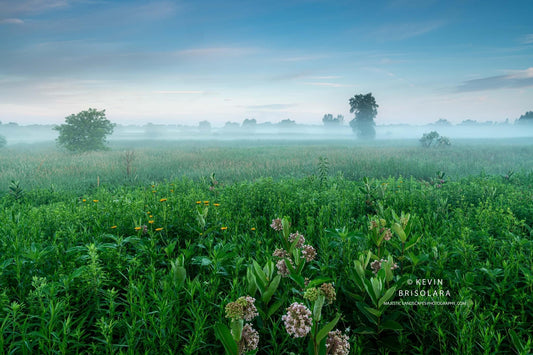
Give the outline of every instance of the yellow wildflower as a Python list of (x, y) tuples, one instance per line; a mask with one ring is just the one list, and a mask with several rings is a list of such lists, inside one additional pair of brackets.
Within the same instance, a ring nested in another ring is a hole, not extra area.
[(117, 227), (118, 226), (114, 225), (109, 228), (113, 229), (116, 229)]
[(94, 203), (98, 203), (100, 201), (98, 200), (93, 200)]
[(215, 207), (219, 207), (221, 205), (219, 203), (215, 203), (214, 205)]
[(221, 230), (224, 230), (222, 231), (227, 230), (228, 227), (221, 227)]
[(149, 224), (153, 224), (154, 222), (154, 220), (149, 220), (148, 222)]
[(162, 198), (161, 197), (160, 202), (164, 202), (168, 200), (166, 198)]
[(161, 227), (157, 228), (156, 227), (155, 231), (160, 231), (164, 229)]
[(138, 231), (139, 230), (141, 230), (141, 227), (135, 227), (134, 229)]

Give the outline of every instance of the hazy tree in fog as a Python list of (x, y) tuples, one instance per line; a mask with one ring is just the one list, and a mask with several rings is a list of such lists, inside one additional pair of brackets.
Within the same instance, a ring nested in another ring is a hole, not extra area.
[(323, 117), (322, 121), (325, 127), (336, 127), (341, 126), (344, 121), (344, 116), (340, 115), (337, 115), (337, 117), (335, 119), (332, 114), (325, 114)]
[(350, 113), (355, 113), (355, 118), (350, 121), (350, 125), (352, 129), (357, 135), (358, 137), (371, 139), (375, 137), (375, 124), (374, 119), (377, 114), (377, 110), (378, 106), (375, 99), (371, 93), (365, 94), (367, 95), (359, 94), (349, 99), (350, 109)]
[(436, 131), (432, 131), (428, 133), (424, 133), (422, 137), (419, 140), (419, 141), (423, 147), (428, 148), (433, 145), (434, 146), (440, 146), (442, 147), (451, 145), (451, 142), (449, 138), (442, 136), (437, 132)]
[(238, 131), (239, 127), (240, 127), (239, 123), (235, 122), (231, 122), (229, 121), (227, 122), (226, 122), (223, 128), (223, 129), (227, 131), (231, 131), (235, 132)]
[(279, 122), (279, 126), (282, 127), (292, 127), (296, 126), (296, 122), (294, 120), (288, 119), (284, 119)]
[(437, 120), (434, 124), (438, 126), (451, 126), (452, 124), (451, 122), (446, 119), (441, 118)]
[(518, 124), (533, 124), (533, 111), (529, 111), (522, 115), (520, 117), (517, 121)]
[(106, 145), (106, 137), (112, 133), (115, 125), (106, 118), (105, 110), (99, 111), (92, 108), (66, 117), (64, 124), (53, 128), (59, 132), (59, 136), (56, 141), (61, 146), (71, 151), (80, 152), (100, 150), (104, 150), (108, 149)]
[(7, 143), (6, 139), (5, 137), (0, 135), (0, 148), (3, 148)]
[(206, 133), (210, 132), (211, 130), (211, 125), (209, 121), (204, 120), (199, 122), (199, 126), (198, 126), (200, 131)]
[(460, 124), (460, 125), (464, 125), (469, 126), (478, 125), (479, 123), (475, 120), (469, 119), (465, 119), (467, 120), (463, 120)]
[(245, 119), (242, 124), (242, 127), (254, 127), (258, 124), (257, 123), (256, 119)]

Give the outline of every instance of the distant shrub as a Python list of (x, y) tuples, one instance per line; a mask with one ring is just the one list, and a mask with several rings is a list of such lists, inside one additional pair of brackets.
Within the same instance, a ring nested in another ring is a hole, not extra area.
[(449, 138), (448, 137), (440, 136), (438, 132), (434, 131), (432, 131), (428, 133), (424, 133), (422, 137), (419, 140), (419, 141), (423, 147), (428, 148), (433, 145), (434, 146), (451, 146), (451, 142)]
[(3, 148), (7, 143), (7, 141), (5, 137), (0, 135), (0, 148)]

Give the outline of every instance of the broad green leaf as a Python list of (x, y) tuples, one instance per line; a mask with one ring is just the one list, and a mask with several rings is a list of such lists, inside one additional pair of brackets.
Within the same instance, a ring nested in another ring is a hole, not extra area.
[(279, 285), (281, 279), (281, 275), (277, 275), (271, 282), (267, 289), (263, 294), (262, 297), (262, 301), (266, 304), (268, 304), (271, 298), (277, 289)]
[(233, 338), (230, 331), (227, 326), (219, 322), (215, 324), (215, 334), (217, 338), (221, 341), (226, 351), (226, 354), (233, 355), (239, 355), (238, 347), (237, 344)]
[(398, 322), (391, 320), (385, 320), (379, 325), (380, 329), (396, 330), (399, 331), (403, 330), (403, 327)]
[(396, 287), (394, 286), (390, 288), (385, 292), (385, 293), (380, 299), (378, 303), (378, 308), (381, 308), (383, 304), (389, 300), (394, 294), (396, 290)]
[(316, 339), (319, 344), (328, 334), (335, 326), (339, 320), (341, 315), (338, 312), (336, 316), (331, 322), (330, 322), (323, 327), (318, 333)]

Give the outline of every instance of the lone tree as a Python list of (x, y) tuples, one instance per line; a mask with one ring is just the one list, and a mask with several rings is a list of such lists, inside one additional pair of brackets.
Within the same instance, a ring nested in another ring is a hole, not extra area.
[(379, 107), (376, 103), (375, 99), (371, 93), (365, 94), (367, 95), (359, 94), (349, 99), (350, 109), (350, 113), (355, 113), (355, 118), (349, 122), (353, 131), (361, 138), (373, 139), (375, 136), (375, 124), (374, 119), (377, 114), (377, 108)]
[(56, 141), (60, 145), (73, 152), (83, 152), (101, 150), (107, 150), (105, 137), (112, 133), (115, 125), (108, 120), (105, 115), (105, 110), (100, 111), (90, 108), (87, 110), (66, 117), (65, 124), (53, 128), (59, 132), (59, 136)]

